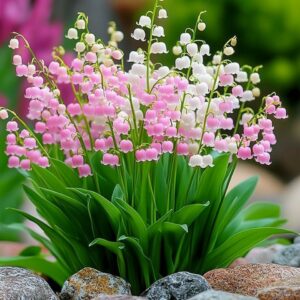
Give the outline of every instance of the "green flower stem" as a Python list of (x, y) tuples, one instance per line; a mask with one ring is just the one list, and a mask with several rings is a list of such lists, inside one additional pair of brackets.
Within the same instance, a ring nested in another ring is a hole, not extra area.
[[(116, 167), (120, 181), (122, 187), (127, 201), (128, 197), (128, 191), (126, 177), (126, 172), (124, 164), (122, 164), (123, 158), (121, 154), (120, 156), (120, 165), (121, 163), (122, 167)], [(111, 121), (108, 116), (108, 124), (110, 128), (113, 140), (114, 146), (116, 151), (119, 152), (118, 146), (117, 143), (113, 129), (113, 126)]]
[[(93, 150), (94, 146), (93, 143), (93, 139), (91, 133), (89, 124), (87, 119), (85, 115), (83, 113), (83, 118), (85, 125), (89, 138), (92, 150)], [(82, 111), (83, 105), (83, 104), (80, 98), (72, 81), (70, 81), (71, 86), (72, 90), (73, 93), (76, 99), (80, 106), (80, 107)], [(56, 55), (53, 55), (53, 58), (60, 61), (60, 62), (63, 66), (69, 70), (68, 74), (70, 77), (70, 72), (69, 68), (66, 64), (62, 58)]]
[[(171, 207), (175, 208), (175, 188), (176, 184), (177, 164), (177, 157), (172, 157), (171, 165), (169, 174), (170, 174), (169, 184), (168, 201), (168, 210), (170, 205), (169, 204), (170, 198), (172, 199), (172, 203)], [(207, 11), (202, 11), (204, 12), (200, 12), (195, 23), (194, 30), (190, 29), (193, 33), (191, 42), (195, 41), (197, 32), (197, 26), (201, 19), (201, 15)], [(184, 92), (180, 108), (180, 112), (181, 114), (184, 108), (185, 102), (185, 101), (187, 94), (188, 93)], [(190, 65), (187, 72), (186, 77), (189, 81), (190, 74), (192, 69), (192, 66)], [(174, 143), (174, 149), (176, 148), (177, 144), (177, 140), (175, 140)], [(180, 123), (178, 121), (176, 125), (178, 131)], [(172, 196), (171, 193), (172, 189), (173, 191)]]
[[(245, 102), (244, 101), (241, 105), (241, 106), (239, 110), (235, 126), (233, 134), (234, 135), (236, 134), (238, 129), (240, 120), (241, 120), (242, 114), (244, 111), (245, 106)], [(246, 88), (247, 91), (249, 89), (251, 82), (249, 78)]]
[(152, 13), (151, 24), (149, 41), (148, 42), (147, 57), (146, 61), (147, 71), (146, 77), (147, 81), (147, 88), (148, 94), (150, 91), (150, 68), (151, 50), (152, 42), (153, 38), (154, 20), (155, 19), (158, 6), (158, 0), (155, 0), (154, 9), (153, 7)]
[(14, 116), (23, 127), (34, 137), (39, 147), (48, 158), (51, 159), (51, 158), (48, 153), (46, 149), (43, 147), (42, 143), (41, 143), (36, 135), (26, 123), (13, 111), (9, 109), (4, 107), (0, 107), (0, 110), (3, 109), (5, 110)]

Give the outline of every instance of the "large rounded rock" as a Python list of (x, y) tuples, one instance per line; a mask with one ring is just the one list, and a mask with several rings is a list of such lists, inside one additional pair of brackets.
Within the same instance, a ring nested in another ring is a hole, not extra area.
[(221, 291), (212, 290), (208, 290), (194, 297), (189, 299), (190, 300), (254, 300), (259, 299), (254, 297), (249, 296), (245, 296), (237, 294), (230, 293)]
[(259, 289), (266, 288), (276, 282), (289, 279), (295, 276), (300, 276), (300, 269), (292, 267), (273, 264), (244, 264), (246, 265), (241, 265), (234, 268), (222, 269), (218, 269), (207, 272), (204, 276), (212, 287), (217, 290), (221, 290), (233, 293), (236, 293), (246, 295), (255, 296)]
[(283, 248), (279, 252), (274, 255), (272, 262), (278, 264), (291, 266), (296, 267), (300, 267), (300, 245), (299, 243), (295, 243), (297, 244), (290, 245)]
[(289, 279), (281, 281), (276, 282), (269, 287), (267, 288), (262, 289), (257, 292), (257, 297), (262, 300), (285, 300), (300, 299), (300, 276), (296, 276)]
[(187, 272), (178, 272), (163, 278), (157, 281), (150, 286), (142, 295), (145, 296), (150, 300), (183, 300), (188, 299), (206, 290), (210, 289), (210, 286), (206, 280), (200, 275)]
[(95, 298), (102, 295), (131, 295), (130, 286), (126, 281), (119, 277), (110, 274), (104, 273), (92, 268), (87, 267), (81, 270), (70, 277), (64, 284), (62, 290), (60, 294), (60, 299), (65, 300), (87, 300)]
[(30, 271), (22, 268), (12, 267), (0, 267), (0, 299), (11, 300), (21, 299), (40, 300), (56, 300), (58, 299), (48, 284), (44, 279)]

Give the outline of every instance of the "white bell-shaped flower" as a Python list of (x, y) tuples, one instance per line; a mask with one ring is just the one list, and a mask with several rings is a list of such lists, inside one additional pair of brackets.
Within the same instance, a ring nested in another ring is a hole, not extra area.
[(253, 114), (249, 113), (244, 113), (242, 116), (240, 123), (241, 125), (245, 125), (246, 124), (253, 118)]
[(200, 48), (200, 53), (202, 56), (207, 55), (209, 56), (210, 54), (210, 46), (207, 44), (202, 44)]
[(208, 167), (212, 167), (214, 166), (213, 163), (213, 157), (210, 155), (204, 155), (202, 158), (202, 166), (200, 167), (204, 168)]
[(69, 39), (78, 39), (78, 33), (76, 29), (74, 28), (70, 28), (68, 31), (67, 36), (65, 36)]
[(168, 18), (167, 12), (166, 9), (161, 8), (159, 11), (158, 16), (159, 19), (163, 19)]
[(146, 34), (144, 30), (140, 28), (136, 28), (131, 36), (133, 38), (136, 40), (146, 41), (145, 40)]
[(180, 58), (178, 58), (176, 59), (175, 64), (176, 68), (179, 70), (185, 69), (190, 67), (190, 58), (188, 56), (184, 56)]
[(194, 62), (192, 64), (193, 74), (196, 75), (206, 74), (206, 69), (204, 65), (200, 63)]
[(129, 55), (129, 59), (128, 61), (130, 62), (142, 64), (144, 61), (144, 55), (143, 53), (139, 53), (136, 51), (131, 51)]
[(153, 54), (159, 54), (166, 53), (168, 52), (166, 46), (166, 44), (162, 42), (154, 42), (151, 46), (151, 50), (149, 51)]
[(147, 69), (145, 65), (141, 64), (133, 64), (131, 69), (131, 73), (135, 75), (141, 76), (145, 76), (146, 74)]
[(217, 54), (213, 56), (212, 64), (213, 63), (215, 65), (219, 65), (221, 63), (221, 59), (222, 59), (221, 55)]
[(197, 53), (193, 56), (193, 61), (201, 64), (203, 63), (203, 57), (199, 52)]
[(191, 41), (191, 35), (188, 33), (182, 33), (180, 37), (180, 44), (185, 45), (189, 44)]
[(140, 25), (142, 27), (146, 27), (150, 28), (151, 26), (151, 21), (150, 17), (142, 15), (139, 20), (138, 25)]
[(79, 53), (83, 52), (85, 49), (85, 44), (82, 42), (77, 42), (75, 47), (75, 51)]
[(86, 26), (85, 20), (81, 19), (79, 19), (78, 21), (77, 19), (75, 26), (77, 29), (83, 30), (87, 27)]
[(258, 73), (253, 73), (250, 75), (250, 79), (253, 84), (258, 84), (260, 81), (260, 77)]
[(91, 46), (92, 45), (95, 43), (95, 35), (90, 33), (89, 33), (85, 35), (85, 40), (87, 43), (87, 44)]
[(8, 47), (12, 49), (18, 49), (19, 47), (19, 41), (16, 39), (14, 38), (10, 40), (9, 45)]
[(245, 92), (244, 90), (242, 97), (240, 99), (241, 102), (251, 101), (255, 99), (251, 90), (246, 90)]
[(197, 154), (192, 156), (191, 155), (189, 162), (189, 166), (192, 167), (201, 167), (203, 164), (203, 157), (201, 155)]
[(160, 67), (157, 71), (157, 72), (160, 78), (164, 77), (169, 74), (170, 70), (167, 66), (164, 66)]
[(153, 31), (153, 36), (158, 37), (163, 37), (165, 36), (164, 32), (164, 28), (161, 26), (156, 26)]
[(248, 80), (248, 76), (247, 72), (243, 71), (241, 71), (237, 73), (236, 81), (239, 82), (247, 82)]
[(238, 74), (238, 73), (240, 70), (240, 65), (237, 63), (234, 62), (232, 63), (227, 64), (224, 68), (225, 73), (230, 74)]
[(196, 84), (196, 91), (198, 95), (205, 96), (207, 93), (208, 95), (209, 89), (208, 84), (204, 82), (203, 82)]
[(190, 56), (193, 57), (197, 54), (198, 50), (198, 45), (195, 43), (191, 43), (187, 45), (187, 51)]

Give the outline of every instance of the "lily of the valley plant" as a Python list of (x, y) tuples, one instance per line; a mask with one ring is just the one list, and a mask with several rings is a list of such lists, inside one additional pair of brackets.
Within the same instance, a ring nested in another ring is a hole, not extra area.
[[(62, 46), (53, 51), (53, 61), (48, 65), (38, 60), (24, 37), (16, 33), (9, 46), (16, 51), (13, 60), (18, 77), (26, 77), (30, 85), (25, 92), (29, 107), (28, 118), (34, 122), (34, 130), (9, 109), (1, 108), (0, 113), (2, 120), (12, 116), (7, 123), (7, 143), (8, 167), (21, 169), (27, 174), (28, 183), (24, 188), (29, 198), (35, 206), (42, 219), (20, 212), (44, 231), (45, 236), (28, 229), (32, 236), (47, 248), (56, 261), (50, 259), (35, 248), (24, 252), (19, 257), (2, 259), (0, 263), (29, 267), (48, 275), (60, 284), (71, 274), (86, 266), (94, 267), (102, 271), (120, 275), (131, 283), (134, 293), (139, 293), (160, 277), (180, 270), (201, 273), (216, 267), (226, 266), (272, 235), (287, 232), (277, 227), (283, 223), (277, 205), (258, 203), (242, 208), (256, 186), (256, 178), (250, 178), (227, 193), (227, 189), (238, 159), (255, 161), (261, 164), (270, 164), (270, 153), (276, 141), (271, 118), (283, 119), (288, 117), (279, 97), (274, 93), (261, 98), (257, 85), (260, 81), (259, 68), (242, 67), (231, 59), (237, 41), (235, 37), (229, 40), (220, 51), (213, 55), (208, 44), (198, 38), (206, 26), (200, 13), (193, 29), (186, 29), (173, 49), (174, 65), (171, 69), (158, 62), (166, 55), (171, 55), (163, 41), (164, 31), (162, 24), (167, 14), (161, 3), (156, 0), (153, 10), (141, 16), (131, 37), (140, 41), (142, 47), (126, 56), (117, 45), (124, 37), (112, 22), (108, 29), (111, 38), (107, 45), (88, 31), (88, 18), (80, 12), (73, 28), (69, 29), (66, 38), (74, 40), (75, 57), (70, 65), (65, 64)], [(65, 105), (57, 84), (71, 85), (74, 95), (73, 103)], [(19, 44), (23, 43), (32, 56), (32, 62), (24, 65), (18, 51)], [(253, 101), (261, 101), (256, 112), (250, 107)], [(132, 63), (128, 71), (123, 68), (125, 59)]]

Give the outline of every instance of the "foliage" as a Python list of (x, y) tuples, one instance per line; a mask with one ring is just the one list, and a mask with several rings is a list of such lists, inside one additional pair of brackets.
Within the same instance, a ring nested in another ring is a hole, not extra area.
[[(19, 208), (23, 202), (23, 197), (22, 184), (25, 178), (16, 170), (11, 170), (7, 168), (7, 158), (4, 153), (5, 137), (5, 131), (3, 127), (4, 124), (1, 121), (0, 128), (0, 240), (15, 241), (19, 239), (19, 230), (10, 227), (9, 224), (22, 222), (23, 218), (8, 211), (6, 208), (9, 207)], [(1, 62), (0, 67), (0, 91), (5, 93), (5, 94), (11, 101), (10, 106), (15, 108), (16, 104), (15, 101), (17, 98), (19, 89), (15, 87), (19, 86), (19, 79), (14, 76), (13, 71), (10, 66), (10, 60), (11, 54), (8, 48), (1, 48), (0, 51)]]
[[(31, 235), (47, 248), (56, 259), (55, 268), (41, 255), (22, 256), (11, 259), (5, 258), (0, 259), (1, 264), (13, 264), (31, 268), (46, 274), (61, 284), (70, 275), (84, 267), (89, 266), (121, 276), (130, 282), (135, 293), (139, 293), (155, 280), (170, 273), (183, 270), (199, 273), (203, 273), (213, 268), (226, 266), (244, 254), (257, 244), (274, 234), (286, 233), (286, 230), (276, 228), (285, 222), (279, 216), (279, 209), (276, 205), (268, 203), (256, 203), (244, 208), (255, 187), (258, 178), (251, 178), (240, 184), (226, 194), (226, 189), (235, 163), (228, 164), (228, 155), (219, 155), (215, 160), (215, 167), (198, 171), (188, 192), (188, 183), (193, 173), (184, 158), (179, 157), (177, 170), (178, 176), (177, 190), (173, 198), (167, 201), (165, 192), (168, 186), (164, 176), (170, 162), (170, 156), (166, 154), (159, 162), (144, 164), (140, 166), (137, 183), (132, 188), (130, 199), (133, 203), (125, 201), (116, 170), (109, 167), (98, 164), (99, 158), (96, 154), (92, 159), (97, 171), (97, 177), (103, 194), (97, 192), (92, 179), (80, 180), (72, 169), (58, 161), (48, 170), (36, 166), (31, 174), (32, 180), (32, 187), (24, 186), (26, 193), (43, 219), (40, 220), (21, 211), (18, 212), (35, 223), (45, 232), (46, 238), (28, 229)], [(133, 178), (125, 176), (129, 187)], [(65, 272), (56, 272), (57, 268)]]

